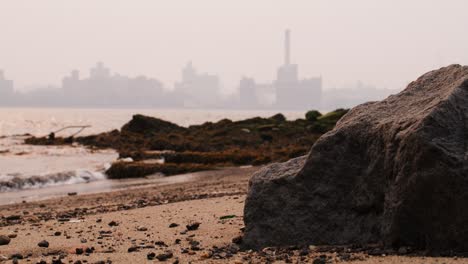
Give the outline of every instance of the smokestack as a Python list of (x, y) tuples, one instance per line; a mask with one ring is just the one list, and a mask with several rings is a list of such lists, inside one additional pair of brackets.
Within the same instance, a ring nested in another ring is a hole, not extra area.
[(289, 65), (290, 63), (290, 31), (288, 28), (285, 32), (285, 62), (284, 60), (285, 65)]

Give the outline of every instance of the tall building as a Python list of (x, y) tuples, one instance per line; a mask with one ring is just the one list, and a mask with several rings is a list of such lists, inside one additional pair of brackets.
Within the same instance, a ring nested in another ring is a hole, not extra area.
[(175, 91), (178, 97), (183, 99), (183, 106), (192, 107), (208, 107), (215, 106), (218, 102), (220, 86), (219, 76), (205, 73), (198, 73), (196, 69), (193, 66), (192, 62), (188, 62), (186, 66), (182, 69), (182, 80), (175, 84)]
[(239, 86), (240, 106), (243, 108), (250, 109), (254, 109), (258, 107), (257, 91), (258, 89), (257, 85), (254, 79), (252, 78), (243, 77), (240, 81)]
[(276, 80), (271, 84), (261, 84), (255, 83), (255, 79), (245, 78), (240, 81), (239, 89), (240, 99), (240, 107), (245, 108), (252, 108), (265, 106), (260, 101), (260, 99), (269, 98), (269, 94), (264, 93), (272, 88), (274, 92), (275, 101), (273, 107), (280, 109), (289, 109), (300, 110), (321, 109), (322, 85), (322, 78), (320, 77), (305, 79), (299, 79), (298, 64), (291, 64), (291, 34), (290, 30), (286, 30), (284, 44), (284, 63), (278, 68)]
[(10, 102), (11, 99), (13, 99), (14, 93), (13, 81), (11, 80), (7, 80), (4, 75), (4, 73), (1, 69), (0, 71), (0, 102), (4, 102), (6, 103)]
[(274, 84), (276, 91), (276, 107), (283, 109), (299, 109), (303, 110), (315, 108), (319, 108), (320, 106), (322, 90), (322, 81), (321, 77), (305, 79), (300, 80), (299, 77), (297, 64), (291, 64), (291, 35), (290, 30), (286, 30), (285, 34), (284, 53), (284, 64), (280, 66), (277, 72), (277, 78)]

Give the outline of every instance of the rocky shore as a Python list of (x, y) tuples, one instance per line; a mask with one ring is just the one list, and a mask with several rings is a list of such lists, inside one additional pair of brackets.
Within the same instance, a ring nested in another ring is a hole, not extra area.
[(112, 179), (142, 177), (157, 173), (163, 174), (167, 176), (177, 174), (215, 169), (221, 167), (251, 165), (257, 166), (274, 162), (281, 162), (307, 154), (310, 148), (322, 134), (332, 129), (336, 123), (348, 110), (338, 109), (323, 115), (317, 111), (310, 111), (301, 119), (289, 121), (281, 113), (268, 118), (259, 117), (238, 121), (233, 121), (226, 119), (213, 123), (209, 122), (203, 124), (186, 127), (182, 127), (167, 121), (141, 115), (134, 115), (131, 121), (124, 125), (121, 129), (97, 135), (74, 138), (60, 138), (53, 135), (41, 138), (31, 137), (25, 140), (26, 144), (49, 145), (54, 145), (78, 143), (93, 148), (113, 148), (119, 152), (120, 160), (114, 163), (106, 173)]

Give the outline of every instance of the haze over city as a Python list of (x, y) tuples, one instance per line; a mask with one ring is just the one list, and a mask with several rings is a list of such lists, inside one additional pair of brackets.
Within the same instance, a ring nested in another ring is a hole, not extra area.
[(302, 76), (323, 75), (325, 89), (350, 85), (359, 80), (379, 88), (400, 89), (420, 74), (433, 68), (452, 63), (466, 63), (468, 59), (465, 49), (468, 44), (466, 14), (467, 2), (462, 0), (440, 1), (436, 0), (388, 1), (357, 0), (353, 1), (278, 1), (256, 0), (222, 1), (210, 0), (188, 1), (160, 1), (142, 0), (137, 2), (117, 0), (94, 1), (90, 0), (74, 1), (48, 0), (40, 1), (12, 0), (1, 0), (0, 21), (2, 28), (2, 48), (0, 52), (0, 65), (15, 82), (18, 89), (27, 89), (36, 86), (59, 85), (62, 77), (74, 69), (84, 72), (98, 61), (103, 61), (116, 72), (132, 76), (144, 75), (156, 78), (169, 86), (180, 79), (180, 70), (190, 59), (203, 71), (221, 75), (224, 89), (233, 91), (242, 75), (253, 76), (260, 81), (271, 81), (276, 68), (282, 61), (282, 32), (289, 27), (294, 33), (293, 60), (300, 65)]

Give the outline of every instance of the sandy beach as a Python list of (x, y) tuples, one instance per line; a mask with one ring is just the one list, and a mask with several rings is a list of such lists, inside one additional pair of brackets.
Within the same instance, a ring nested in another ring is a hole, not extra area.
[(306, 248), (296, 248), (280, 249), (267, 248), (259, 252), (243, 250), (238, 244), (242, 235), (244, 202), (250, 176), (258, 167), (249, 168), (232, 168), (209, 172), (202, 172), (184, 182), (175, 182), (164, 185), (152, 185), (149, 179), (147, 184), (142, 183), (126, 189), (109, 192), (71, 195), (34, 202), (15, 203), (1, 206), (0, 235), (9, 236), (11, 240), (9, 244), (0, 246), (0, 261), (8, 263), (105, 263), (140, 263), (164, 261), (168, 263), (332, 263), (340, 262), (361, 263), (466, 263), (466, 258), (439, 258), (416, 256), (388, 256), (383, 252), (372, 252), (343, 247), (330, 247), (310, 246)]

